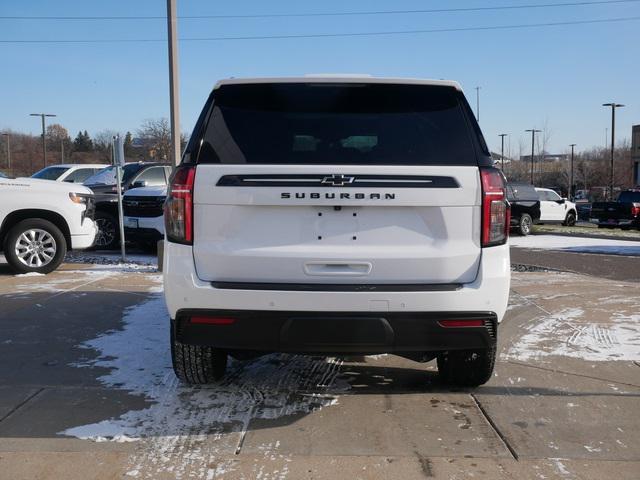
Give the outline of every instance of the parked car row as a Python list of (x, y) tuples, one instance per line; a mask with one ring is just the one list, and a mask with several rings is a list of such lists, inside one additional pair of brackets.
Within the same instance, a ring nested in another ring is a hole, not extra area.
[[(115, 248), (119, 243), (119, 229), (117, 209), (116, 167), (97, 164), (85, 165), (65, 164), (49, 166), (37, 172), (30, 178), (11, 178), (0, 172), (0, 249), (11, 268), (20, 273), (48, 273), (58, 268), (68, 249), (100, 248), (104, 249)], [(125, 219), (126, 239), (151, 249), (164, 234), (162, 207), (166, 194), (166, 188), (171, 169), (169, 165), (153, 162), (128, 163), (122, 168), (121, 181)]]

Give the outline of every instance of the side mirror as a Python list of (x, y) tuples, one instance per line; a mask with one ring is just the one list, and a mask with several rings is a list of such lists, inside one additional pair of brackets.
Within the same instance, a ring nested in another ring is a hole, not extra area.
[(148, 182), (146, 181), (135, 181), (131, 186), (131, 188), (137, 188), (146, 187), (148, 186)]
[(566, 200), (566, 198), (563, 198), (557, 201), (557, 203), (561, 205), (564, 204), (565, 204)]

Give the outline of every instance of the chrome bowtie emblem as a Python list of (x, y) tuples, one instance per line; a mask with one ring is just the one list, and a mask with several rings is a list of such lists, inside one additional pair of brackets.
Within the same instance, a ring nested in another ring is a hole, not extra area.
[(321, 184), (325, 185), (338, 186), (344, 186), (353, 183), (356, 177), (351, 177), (340, 174), (336, 174), (322, 178)]

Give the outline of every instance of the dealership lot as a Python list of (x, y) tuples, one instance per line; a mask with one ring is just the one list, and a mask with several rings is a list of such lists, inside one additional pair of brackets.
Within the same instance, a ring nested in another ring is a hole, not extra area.
[(619, 250), (590, 253), (562, 240), (545, 238), (540, 249), (521, 243), (511, 253), (515, 263), (551, 267), (555, 270), (518, 268), (514, 274), (509, 312), (499, 330), (500, 355), (494, 379), (476, 390), (452, 390), (439, 384), (433, 362), (423, 365), (391, 356), (338, 358), (272, 355), (248, 362), (233, 362), (229, 376), (219, 385), (195, 389), (179, 385), (171, 370), (161, 278), (147, 258), (122, 266), (97, 254), (74, 258), (94, 263), (70, 263), (48, 276), (15, 276), (0, 264), (0, 420), (0, 470), (2, 478), (260, 478), (264, 479), (397, 478), (532, 478), (599, 479), (613, 474), (619, 479), (637, 479), (640, 468), (640, 376), (640, 257), (634, 256), (635, 241), (611, 247)]

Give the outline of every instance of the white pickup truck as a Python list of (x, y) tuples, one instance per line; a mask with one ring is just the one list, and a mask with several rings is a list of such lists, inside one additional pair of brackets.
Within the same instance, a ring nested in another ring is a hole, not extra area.
[(67, 251), (73, 249), (83, 249), (92, 246), (97, 230), (93, 221), (94, 203), (92, 190), (80, 185), (27, 178), (12, 179), (0, 176), (0, 249), (12, 269), (20, 273), (36, 272), (41, 273), (48, 273), (56, 269), (62, 262)]

